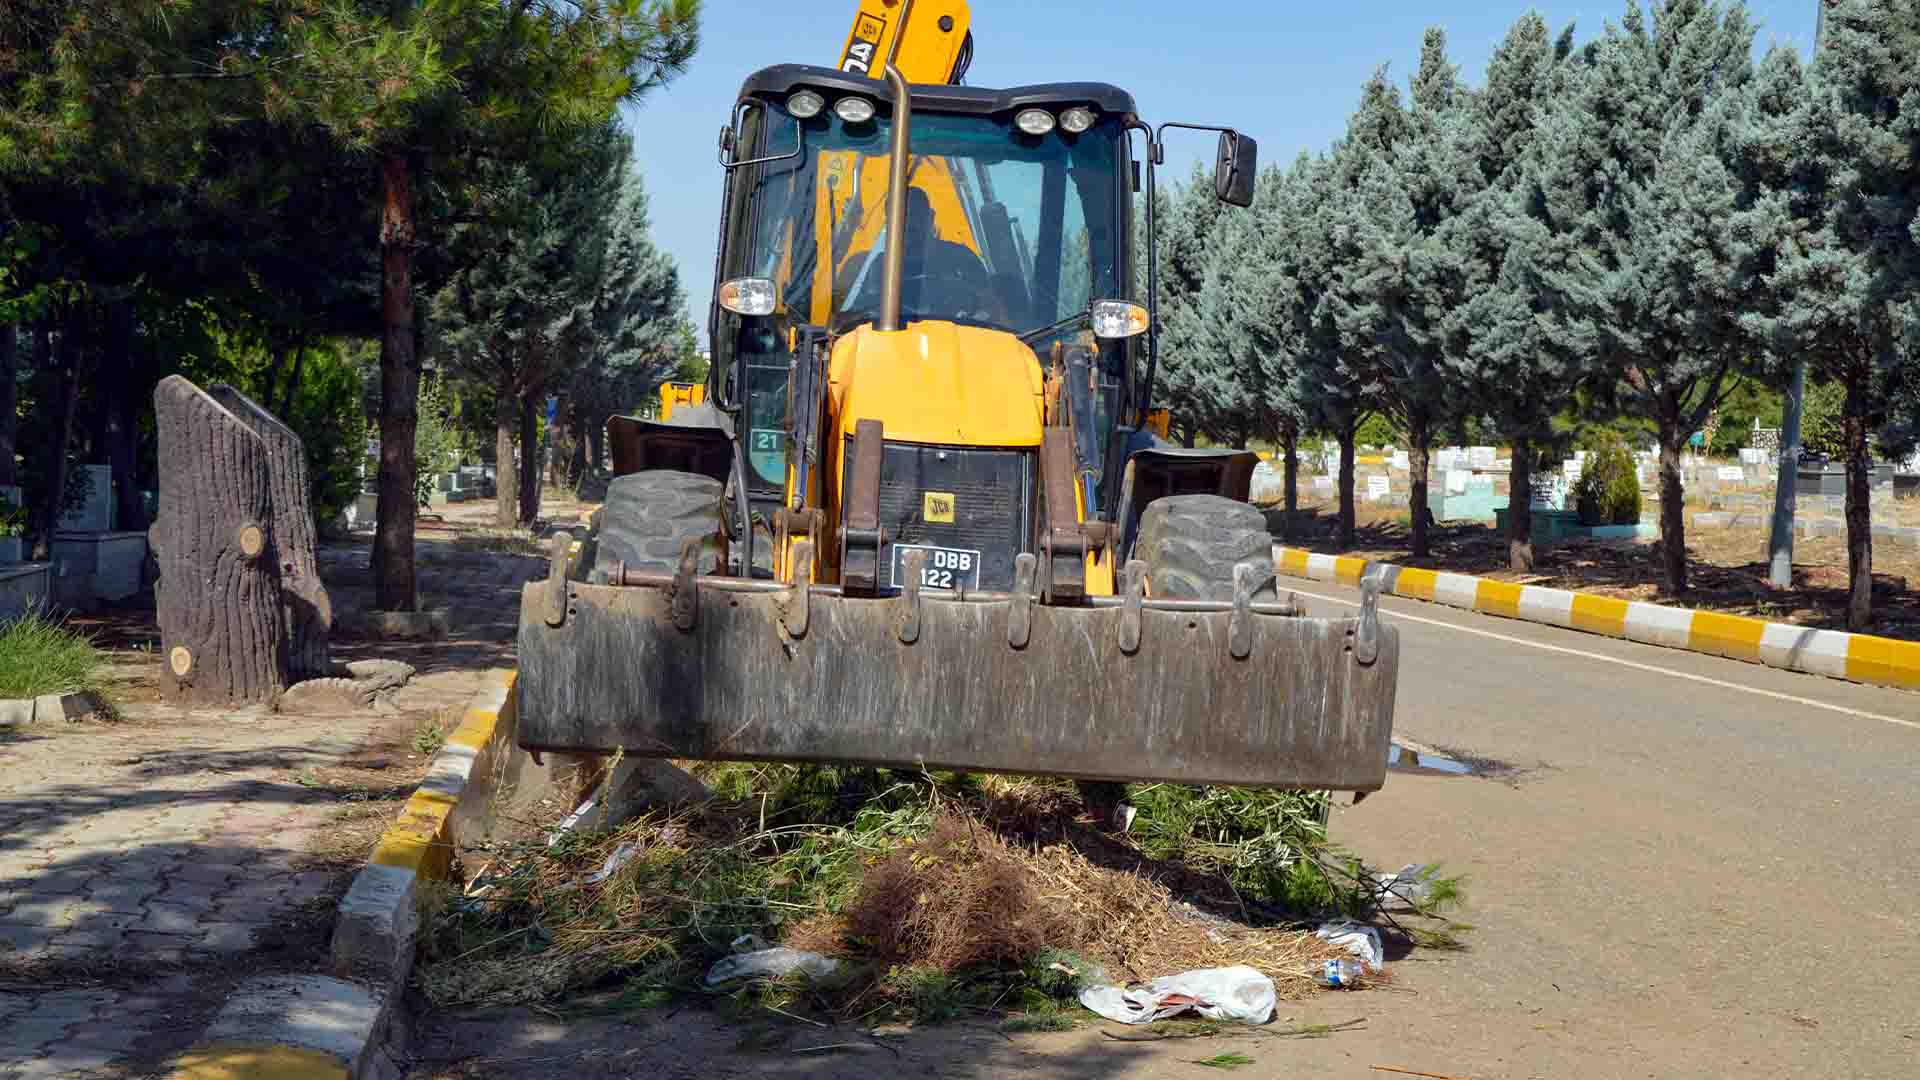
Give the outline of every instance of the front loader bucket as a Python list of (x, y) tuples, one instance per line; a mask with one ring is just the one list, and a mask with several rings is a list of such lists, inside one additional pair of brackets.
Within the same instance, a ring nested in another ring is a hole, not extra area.
[(623, 585), (593, 585), (559, 579), (526, 585), (519, 637), (519, 744), (526, 749), (694, 759), (771, 760), (1053, 775), (1089, 779), (1374, 792), (1384, 784), (1395, 692), (1398, 632), (1378, 622), (1371, 593), (1360, 617), (1309, 620), (1280, 605), (1104, 597), (1090, 607), (1053, 607), (1017, 595), (922, 592), (881, 599), (847, 597), (836, 587), (626, 572)]

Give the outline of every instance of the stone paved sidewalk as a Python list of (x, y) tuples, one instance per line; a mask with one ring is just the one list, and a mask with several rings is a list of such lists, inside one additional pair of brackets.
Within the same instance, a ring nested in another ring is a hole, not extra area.
[[(405, 798), (426, 759), (407, 743), (417, 724), (456, 717), (489, 668), (510, 659), (520, 585), (545, 574), (544, 560), (447, 540), (421, 542), (422, 578), (431, 603), (443, 603), (454, 612), (454, 638), (444, 642), (340, 642), (336, 658), (400, 658), (420, 670), (385, 711), (336, 716), (288, 716), (262, 710), (181, 710), (149, 703), (126, 706), (120, 722), (31, 727), (0, 735), (0, 1079), (140, 1075), (192, 1042), (237, 977), (267, 970), (316, 970), (323, 964), (334, 904), (362, 851), (341, 852), (341, 814), (353, 800)], [(338, 612), (367, 591), (364, 543), (323, 548), (321, 564)]]

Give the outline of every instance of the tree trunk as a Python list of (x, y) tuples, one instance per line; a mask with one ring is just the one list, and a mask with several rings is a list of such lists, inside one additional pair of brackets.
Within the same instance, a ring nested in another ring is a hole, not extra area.
[(1432, 436), (1430, 426), (1423, 417), (1409, 418), (1408, 428), (1410, 476), (1409, 503), (1411, 514), (1411, 554), (1415, 557), (1427, 557), (1430, 553), (1431, 512), (1428, 502), (1428, 468)]
[(1529, 573), (1534, 567), (1534, 554), (1531, 536), (1531, 515), (1532, 453), (1531, 440), (1523, 437), (1513, 439), (1510, 481), (1508, 532), (1510, 570)]
[(596, 472), (602, 468), (605, 459), (604, 442), (604, 430), (607, 416), (596, 416), (592, 425), (586, 429), (585, 434), (589, 460), (588, 469)]
[(55, 384), (55, 394), (52, 444), (45, 449), (49, 455), (47, 472), (48, 484), (41, 510), (42, 527), (36, 559), (50, 559), (53, 536), (63, 512), (68, 475), (68, 454), (78, 404), (80, 349), (77, 331), (80, 317), (70, 312), (60, 328)]
[(304, 359), (307, 344), (304, 334), (295, 345), (290, 373), (281, 394), (278, 409), (274, 411), (274, 415), (284, 420), (288, 418), (302, 378)]
[(17, 327), (12, 324), (0, 324), (0, 487), (14, 487), (19, 483), (15, 458), (17, 438), (18, 403), (17, 398), (18, 344)]
[(138, 532), (146, 527), (144, 508), (137, 485), (135, 473), (136, 408), (134, 390), (136, 364), (133, 359), (133, 311), (130, 303), (121, 302), (114, 305), (110, 312), (110, 331), (102, 361), (99, 383), (100, 395), (101, 445), (113, 481), (117, 529)]
[(1684, 595), (1688, 588), (1688, 565), (1684, 531), (1684, 486), (1680, 466), (1681, 452), (1688, 434), (1681, 430), (1677, 409), (1663, 400), (1655, 410), (1660, 448), (1660, 487), (1661, 509), (1660, 523), (1663, 569), (1669, 593), (1676, 597)]
[(1868, 445), (1868, 388), (1865, 377), (1856, 375), (1847, 379), (1843, 423), (1843, 434), (1846, 446), (1847, 489), (1845, 510), (1849, 563), (1850, 593), (1848, 611), (1848, 628), (1857, 632), (1869, 630), (1872, 620), (1872, 549), (1870, 487), (1871, 462)]
[(286, 643), (274, 549), (270, 455), (263, 440), (241, 420), (181, 376), (164, 379), (155, 390), (162, 485), (161, 516), (149, 535), (161, 570), (156, 589), (156, 616), (162, 634), (162, 694), (178, 704), (266, 703), (287, 686)]
[(517, 471), (514, 459), (515, 432), (519, 422), (518, 398), (508, 380), (503, 380), (496, 390), (496, 525), (505, 528), (513, 526), (517, 519)]
[(1338, 514), (1336, 538), (1338, 546), (1344, 549), (1352, 546), (1355, 539), (1355, 440), (1358, 420), (1356, 419), (1347, 423), (1337, 434), (1339, 449), (1338, 478)]
[(1298, 427), (1290, 423), (1281, 432), (1281, 447), (1283, 458), (1283, 492), (1285, 513), (1284, 517), (1283, 534), (1290, 537), (1294, 529), (1298, 510)]
[(521, 398), (521, 457), (519, 483), (519, 524), (530, 527), (537, 521), (540, 507), (541, 483), (538, 424), (538, 395), (530, 390)]
[(268, 470), (272, 530), (267, 555), (278, 577), (288, 680), (294, 682), (333, 675), (328, 648), (332, 618), (330, 599), (320, 579), (315, 552), (315, 521), (304, 442), (290, 427), (230, 385), (216, 385), (209, 395), (244, 423), (261, 441)]
[(418, 605), (414, 547), (417, 510), (415, 446), (419, 374), (414, 353), (414, 306), (411, 288), (411, 247), (416, 236), (409, 164), (402, 149), (389, 149), (382, 160), (382, 221), (380, 239), (382, 262), (382, 392), (380, 416), (381, 460), (375, 544), (375, 607), (383, 611), (414, 611)]

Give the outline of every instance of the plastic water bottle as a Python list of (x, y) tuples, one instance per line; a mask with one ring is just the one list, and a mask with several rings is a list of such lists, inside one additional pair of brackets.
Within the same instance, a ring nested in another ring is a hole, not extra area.
[(1362, 965), (1353, 959), (1342, 958), (1326, 960), (1317, 975), (1317, 982), (1324, 987), (1340, 989), (1350, 989), (1358, 984), (1364, 972)]

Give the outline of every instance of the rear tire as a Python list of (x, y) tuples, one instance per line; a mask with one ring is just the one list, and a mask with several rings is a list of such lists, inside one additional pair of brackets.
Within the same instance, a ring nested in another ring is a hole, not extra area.
[(1134, 557), (1146, 561), (1151, 592), (1157, 598), (1232, 601), (1235, 567), (1242, 563), (1254, 563), (1263, 583), (1254, 592), (1254, 601), (1277, 600), (1273, 543), (1264, 515), (1254, 506), (1216, 495), (1182, 495), (1158, 498), (1144, 510)]
[(669, 574), (678, 570), (681, 551), (689, 540), (703, 540), (699, 574), (724, 573), (720, 557), (721, 546), (723, 485), (709, 476), (658, 469), (614, 478), (599, 514), (599, 527), (591, 581), (605, 582), (607, 571), (617, 562), (629, 569)]

